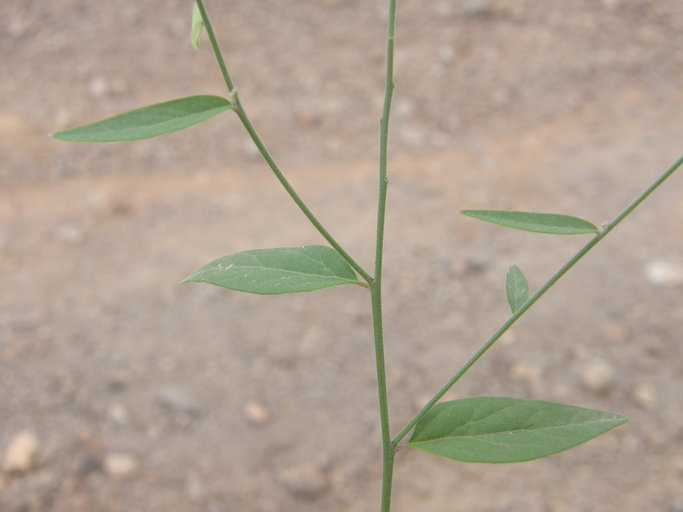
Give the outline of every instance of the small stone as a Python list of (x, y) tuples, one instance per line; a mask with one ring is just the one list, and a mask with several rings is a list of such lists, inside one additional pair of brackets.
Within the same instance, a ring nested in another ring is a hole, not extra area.
[(255, 145), (251, 140), (245, 140), (244, 144), (242, 145), (243, 151), (246, 157), (253, 159), (259, 158), (260, 153), (258, 149)]
[(195, 500), (199, 500), (204, 496), (205, 492), (204, 484), (199, 474), (195, 472), (192, 472), (188, 474), (186, 482), (187, 492), (191, 499)]
[(541, 369), (538, 367), (524, 362), (520, 362), (511, 367), (511, 375), (513, 379), (526, 383), (531, 384), (538, 382), (541, 374)]
[(400, 118), (409, 118), (415, 113), (417, 106), (414, 100), (410, 99), (405, 99), (397, 102), (395, 110), (396, 116)]
[(666, 508), (667, 512), (683, 512), (683, 497), (675, 497), (670, 503), (667, 509)]
[(506, 346), (514, 344), (516, 340), (516, 335), (514, 330), (513, 329), (509, 329), (500, 337), (499, 342), (500, 344)]
[(26, 34), (30, 27), (30, 23), (28, 19), (17, 17), (13, 18), (10, 18), (9, 22), (6, 27), (7, 32), (11, 37), (18, 38)]
[(417, 126), (413, 125), (405, 126), (400, 132), (400, 136), (402, 141), (407, 145), (413, 147), (420, 147), (425, 145), (427, 137), (427, 134), (424, 130)]
[(648, 280), (655, 285), (666, 286), (675, 286), (683, 283), (683, 266), (669, 261), (658, 260), (658, 261), (649, 262), (645, 269), (645, 274)]
[(636, 405), (644, 409), (650, 409), (654, 408), (657, 402), (657, 396), (656, 389), (650, 385), (641, 383), (641, 384), (636, 385), (632, 392), (632, 399)]
[(603, 359), (595, 359), (587, 364), (584, 368), (581, 375), (581, 380), (584, 386), (590, 391), (596, 394), (602, 395), (607, 393), (614, 387), (616, 380), (616, 372), (613, 366)]
[(100, 76), (96, 76), (91, 79), (88, 85), (89, 92), (94, 96), (99, 97), (104, 96), (108, 92), (109, 88), (108, 84), (104, 78)]
[(189, 416), (194, 417), (199, 415), (201, 411), (193, 396), (185, 390), (176, 388), (166, 388), (158, 393), (156, 397), (156, 402), (162, 407), (172, 412), (183, 413)]
[(12, 440), (5, 454), (2, 466), (3, 471), (10, 473), (25, 473), (35, 468), (37, 461), (39, 442), (35, 434), (27, 430), (19, 433)]
[(465, 265), (464, 272), (467, 274), (478, 274), (483, 272), (487, 270), (491, 263), (491, 259), (489, 254), (482, 251), (476, 252), (467, 256), (465, 261)]
[(604, 339), (609, 342), (617, 343), (621, 343), (628, 337), (628, 333), (623, 326), (616, 322), (607, 322), (599, 327), (600, 336)]
[(314, 500), (318, 498), (328, 490), (329, 486), (327, 475), (313, 464), (307, 463), (287, 469), (281, 474), (279, 479), (289, 492), (295, 497), (306, 500)]
[(117, 403), (111, 405), (108, 410), (107, 415), (110, 421), (115, 425), (120, 427), (125, 425), (128, 423), (129, 415), (128, 411), (121, 403)]
[(61, 242), (69, 243), (73, 244), (77, 244), (81, 243), (84, 239), (84, 231), (80, 227), (70, 224), (64, 224), (57, 227), (54, 231), (54, 235), (57, 240)]
[(137, 469), (138, 465), (138, 460), (131, 455), (119, 453), (112, 453), (105, 456), (104, 461), (104, 468), (106, 473), (111, 476), (118, 477), (122, 477), (131, 473)]
[(452, 46), (448, 46), (444, 45), (446, 46), (442, 46), (438, 49), (437, 56), (438, 60), (443, 64), (451, 64), (455, 57), (455, 51)]
[(466, 15), (474, 18), (487, 19), (493, 17), (495, 14), (495, 6), (493, 0), (469, 0), (464, 5), (464, 11)]
[(270, 412), (263, 405), (259, 403), (254, 401), (249, 401), (244, 407), (244, 414), (249, 423), (256, 425), (263, 425), (267, 423), (270, 419)]

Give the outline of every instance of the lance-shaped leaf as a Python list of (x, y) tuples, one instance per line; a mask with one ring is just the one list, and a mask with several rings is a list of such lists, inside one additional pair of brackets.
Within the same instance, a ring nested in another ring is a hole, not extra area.
[(183, 282), (203, 282), (237, 291), (266, 295), (281, 294), (310, 291), (339, 285), (352, 284), (361, 285), (353, 269), (336, 250), (326, 246), (313, 245), (300, 247), (251, 250), (238, 253), (220, 258), (202, 267), (186, 278)]
[(518, 266), (512, 265), (506, 274), (505, 286), (507, 301), (511, 309), (513, 314), (517, 312), (522, 305), (529, 299), (529, 284), (524, 274)]
[(430, 453), (465, 462), (492, 463), (511, 463), (532, 460), (560, 452), (585, 442), (626, 422), (627, 418), (612, 413), (582, 408), (551, 402), (500, 397), (477, 397), (440, 403), (434, 406), (416, 426), (408, 445)]
[(192, 20), (191, 43), (193, 47), (197, 51), (199, 51), (199, 41), (204, 25), (204, 21), (202, 16), (198, 5), (196, 0), (193, 5)]
[(100, 121), (52, 134), (54, 138), (66, 141), (89, 142), (108, 142), (138, 140), (152, 137), (179, 130), (191, 126), (232, 108), (232, 104), (226, 99), (221, 97), (208, 95), (197, 95), (173, 100), (137, 109)]
[(540, 233), (569, 235), (573, 234), (598, 233), (599, 229), (593, 224), (586, 220), (571, 216), (555, 214), (494, 210), (464, 210), (459, 213), (467, 216), (488, 222), (511, 228)]

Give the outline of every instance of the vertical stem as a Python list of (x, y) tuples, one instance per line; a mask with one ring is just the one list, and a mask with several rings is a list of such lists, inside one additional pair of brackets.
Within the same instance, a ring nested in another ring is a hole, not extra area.
[(384, 354), (382, 315), (382, 277), (385, 215), (388, 179), (387, 174), (387, 160), (389, 121), (394, 84), (393, 79), (394, 38), (397, 0), (389, 0), (387, 30), (385, 93), (380, 129), (379, 176), (375, 263), (374, 279), (370, 287), (372, 303), (378, 390), (381, 428), (383, 460), (382, 469), (382, 483), (381, 512), (389, 512), (391, 507), (391, 494), (393, 477), (394, 449), (391, 440)]
[(376, 363), (376, 367), (382, 442), (382, 465), (381, 512), (390, 512), (390, 507), (393, 475), (394, 453), (394, 448), (391, 442), (391, 435), (389, 425), (388, 400), (383, 343), (382, 308), (381, 303), (381, 280), (376, 278), (370, 287), (372, 305)]

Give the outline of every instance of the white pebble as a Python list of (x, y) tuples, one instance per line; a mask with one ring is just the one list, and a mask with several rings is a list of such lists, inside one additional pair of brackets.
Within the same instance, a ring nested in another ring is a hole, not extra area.
[(35, 434), (27, 430), (19, 433), (12, 440), (4, 456), (2, 467), (3, 471), (10, 473), (24, 473), (34, 468), (37, 462), (37, 458), (39, 446), (39, 441)]
[(104, 460), (104, 468), (107, 474), (116, 477), (120, 477), (128, 475), (137, 469), (138, 463), (136, 459), (130, 455), (119, 453), (111, 453), (106, 456)]
[(244, 413), (247, 420), (251, 423), (255, 425), (263, 425), (267, 423), (270, 418), (270, 414), (268, 410), (261, 404), (257, 402), (251, 401), (246, 404), (244, 408)]
[(683, 283), (683, 266), (669, 261), (658, 260), (649, 262), (645, 269), (645, 274), (648, 280), (655, 285), (670, 286), (678, 285)]
[(657, 403), (657, 393), (655, 388), (647, 384), (639, 384), (632, 390), (632, 399), (638, 406), (644, 409), (653, 409)]
[(616, 381), (616, 372), (613, 366), (603, 359), (596, 359), (586, 364), (581, 375), (581, 380), (584, 386), (590, 391), (597, 394), (604, 394), (611, 390), (614, 386)]

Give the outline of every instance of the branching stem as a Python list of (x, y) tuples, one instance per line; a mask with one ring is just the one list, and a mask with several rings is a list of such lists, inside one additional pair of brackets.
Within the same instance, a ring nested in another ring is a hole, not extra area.
[(407, 435), (420, 420), (452, 387), (495, 343), (522, 315), (563, 276), (596, 245), (650, 195), (683, 164), (683, 155), (656, 180), (639, 195), (613, 220), (607, 224), (566, 263), (516, 312), (506, 321), (502, 325), (486, 343), (466, 362), (407, 424), (393, 440), (392, 444), (395, 448), (401, 440)]
[(362, 266), (354, 260), (327, 230), (308, 207), (291, 185), (278, 166), (253, 126), (240, 100), (227, 68), (203, 0), (196, 0), (200, 12), (216, 59), (228, 91), (228, 95), (233, 104), (233, 108), (258, 150), (278, 180), (299, 208), (317, 230), (325, 239), (356, 271), (369, 285), (374, 281), (371, 275), (364, 270)]

